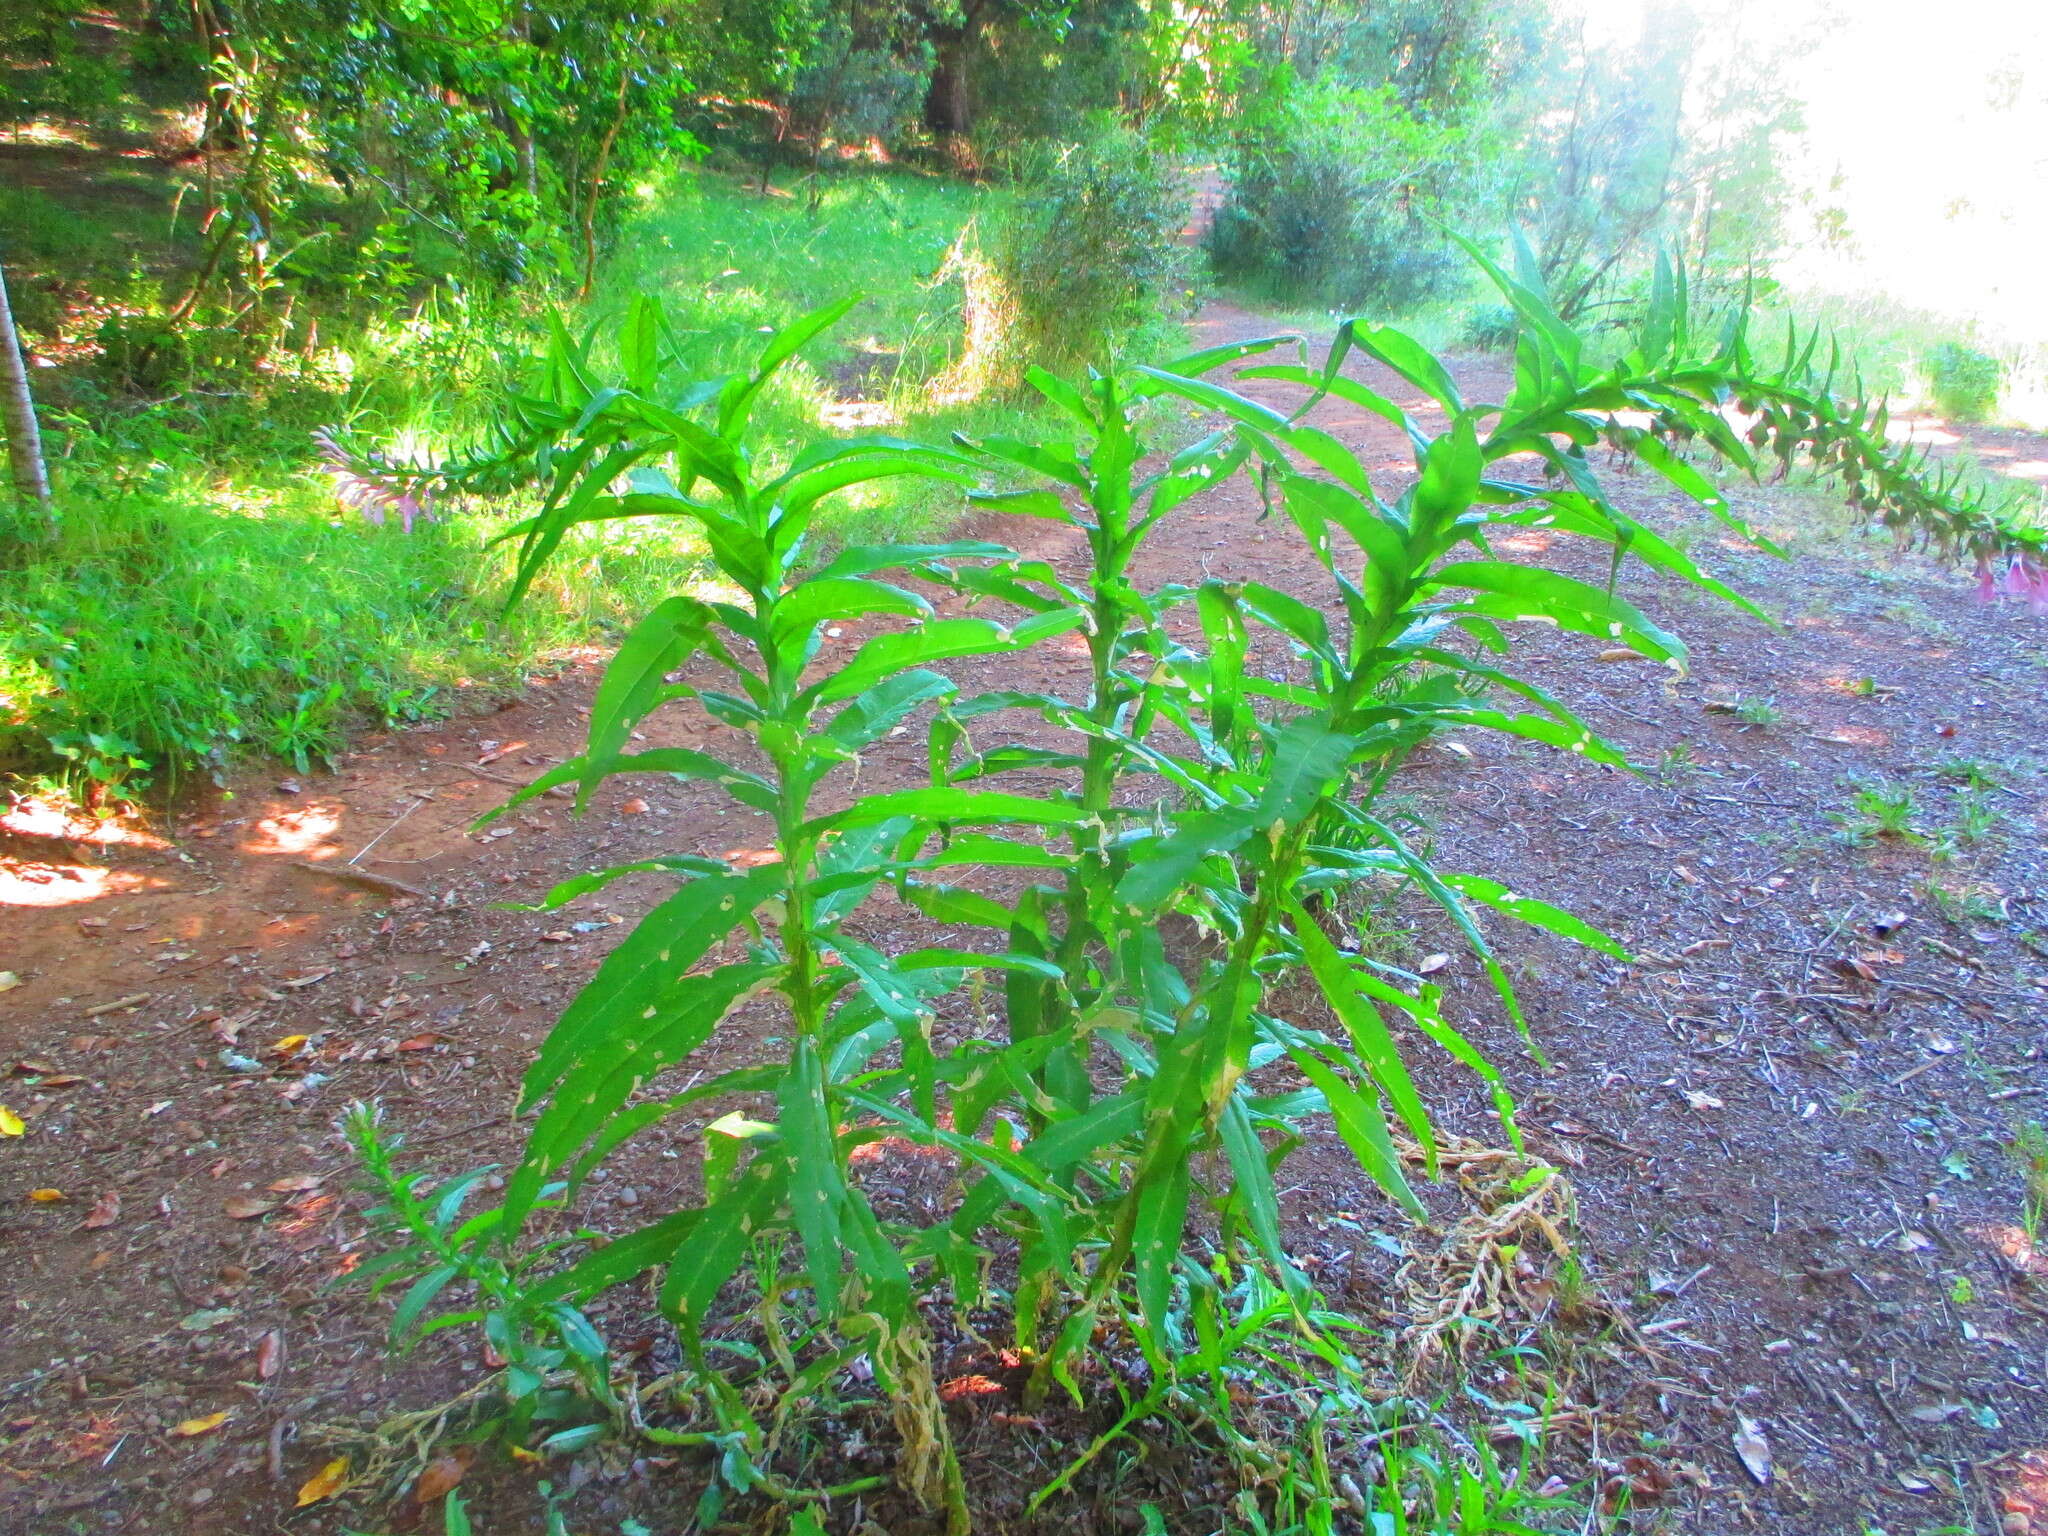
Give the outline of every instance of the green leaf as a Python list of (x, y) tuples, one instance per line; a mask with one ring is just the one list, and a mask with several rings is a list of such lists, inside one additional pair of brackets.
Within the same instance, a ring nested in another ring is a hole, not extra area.
[(730, 1189), (707, 1202), (687, 1244), (678, 1249), (669, 1266), (659, 1298), (660, 1309), (694, 1341), (715, 1298), (750, 1252), (756, 1232), (771, 1222), (787, 1185), (787, 1164), (779, 1157), (764, 1154), (753, 1161)]
[(1389, 326), (1353, 323), (1353, 338), (1359, 347), (1428, 395), (1448, 412), (1458, 414), (1464, 410), (1461, 393), (1449, 372), (1433, 353), (1416, 340)]
[(681, 666), (703, 642), (706, 631), (705, 604), (690, 596), (673, 596), (660, 603), (631, 630), (607, 668), (592, 700), (586, 757), (596, 762), (615, 756), (627, 742), (633, 729), (668, 693), (667, 675)]
[(755, 398), (775, 372), (806, 344), (834, 324), (859, 302), (862, 296), (856, 293), (813, 311), (779, 330), (764, 348), (751, 376), (733, 379), (722, 392), (719, 407), (718, 432), (721, 437), (732, 438), (744, 427)]
[(852, 697), (899, 671), (954, 657), (1024, 649), (1042, 639), (1076, 627), (1086, 619), (1079, 609), (1065, 609), (1035, 617), (1011, 628), (985, 619), (947, 618), (930, 621), (908, 632), (875, 636), (864, 643), (842, 669), (807, 692), (819, 703), (828, 703)]
[(931, 615), (931, 605), (923, 598), (897, 586), (865, 579), (838, 577), (814, 577), (778, 599), (772, 611), (772, 633), (783, 639), (803, 637), (820, 624), (876, 612), (923, 618)]
[(604, 958), (591, 980), (572, 1001), (546, 1039), (523, 1080), (520, 1105), (527, 1109), (560, 1080), (569, 1063), (605, 1041), (625, 1039), (670, 986), (752, 911), (784, 888), (783, 870), (777, 865), (750, 871), (707, 876), (681, 889), (646, 914), (627, 938)]
[(1217, 1129), (1234, 1176), (1236, 1196), (1241, 1203), (1253, 1238), (1292, 1297), (1301, 1298), (1305, 1293), (1306, 1279), (1288, 1255), (1281, 1234), (1277, 1193), (1268, 1159), (1241, 1097), (1234, 1093), (1223, 1109)]
[(1612, 937), (1566, 910), (1539, 899), (1521, 896), (1498, 882), (1477, 875), (1446, 873), (1441, 877), (1446, 885), (1466, 897), (1480, 901), (1522, 921), (1608, 954), (1628, 963), (1633, 957)]
[(658, 301), (645, 294), (637, 294), (619, 331), (618, 342), (621, 370), (631, 388), (642, 395), (654, 393), (657, 386), (660, 361), (661, 308)]
[(1358, 1093), (1318, 1058), (1304, 1049), (1290, 1046), (1288, 1055), (1324, 1098), (1339, 1134), (1363, 1171), (1416, 1221), (1426, 1220), (1426, 1211), (1410, 1186), (1398, 1155), (1393, 1146), (1377, 1096)]
[(939, 673), (923, 669), (912, 669), (890, 677), (859, 694), (831, 720), (824, 733), (831, 741), (850, 752), (857, 752), (894, 728), (922, 704), (952, 696), (956, 684)]
[(847, 1198), (822, 1062), (814, 1037), (802, 1036), (793, 1047), (790, 1069), (778, 1090), (779, 1125), (789, 1157), (789, 1197), (792, 1222), (802, 1240), (816, 1305), (823, 1317), (837, 1314), (838, 1284), (842, 1266), (841, 1217)]
[(866, 796), (848, 809), (821, 817), (808, 824), (807, 830), (816, 831), (853, 826), (903, 815), (954, 824), (1073, 826), (1088, 819), (1088, 813), (1072, 802), (1046, 801), (1005, 793), (944, 788), (930, 788)]
[(619, 878), (640, 873), (658, 873), (694, 876), (730, 873), (729, 867), (720, 861), (687, 855), (670, 855), (618, 865), (572, 877), (553, 886), (538, 904), (506, 903), (510, 910), (552, 911), (581, 896), (603, 888)]
[(1312, 915), (1290, 898), (1291, 925), (1309, 969), (1348, 1034), (1363, 1067), (1430, 1158), (1434, 1171), (1434, 1139), (1427, 1112), (1415, 1088), (1389, 1029), (1360, 984), (1357, 972), (1326, 936)]
[(870, 545), (854, 546), (842, 551), (814, 574), (813, 579), (858, 576), (881, 570), (924, 566), (941, 561), (970, 558), (1016, 559), (1015, 553), (1006, 546), (985, 541), (964, 540), (943, 543)]
[(1454, 562), (1431, 571), (1428, 584), (1437, 589), (1468, 588), (1506, 598), (1505, 603), (1474, 603), (1475, 611), (1501, 616), (1544, 618), (1573, 630), (1616, 640), (1656, 659), (1683, 660), (1684, 644), (1652, 622), (1635, 607), (1600, 587), (1535, 567), (1496, 561)]
[(687, 1241), (703, 1214), (699, 1209), (683, 1209), (647, 1226), (594, 1248), (574, 1264), (526, 1285), (525, 1296), (537, 1306), (565, 1300), (579, 1303), (634, 1278), (662, 1264)]
[(1169, 1319), (1173, 1269), (1181, 1253), (1190, 1189), (1190, 1166), (1186, 1155), (1170, 1156), (1149, 1172), (1133, 1192), (1136, 1201), (1132, 1254), (1133, 1269), (1141, 1313), (1153, 1354), (1163, 1359), (1171, 1351), (1166, 1327)]
[[(505, 1235), (516, 1232), (548, 1177), (573, 1160), (593, 1136), (598, 1135), (638, 1089), (707, 1041), (723, 1019), (748, 993), (780, 973), (779, 964), (743, 963), (667, 980), (640, 1009), (631, 1010), (614, 1031), (593, 1039), (563, 1064), (551, 1096), (531, 1130), (521, 1164), (508, 1183), (503, 1204)], [(616, 1017), (623, 1011), (610, 999), (605, 1016)]]

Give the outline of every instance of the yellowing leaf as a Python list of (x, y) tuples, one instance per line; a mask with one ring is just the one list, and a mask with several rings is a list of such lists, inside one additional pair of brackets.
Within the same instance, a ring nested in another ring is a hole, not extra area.
[(25, 1125), (21, 1118), (4, 1105), (0, 1105), (0, 1136), (19, 1137), (25, 1133)]
[(60, 1189), (44, 1187), (31, 1190), (28, 1197), (31, 1201), (39, 1203), (52, 1203), (61, 1201), (67, 1198)]
[(232, 1415), (231, 1410), (224, 1410), (206, 1416), (187, 1419), (174, 1426), (170, 1432), (180, 1437), (194, 1437), (208, 1433), (226, 1422)]
[(350, 1459), (344, 1456), (327, 1463), (299, 1488), (295, 1506), (302, 1508), (329, 1498), (341, 1490), (346, 1482), (350, 1467)]
[(295, 1054), (305, 1045), (310, 1036), (303, 1034), (295, 1034), (280, 1038), (271, 1048), (276, 1055), (285, 1056)]

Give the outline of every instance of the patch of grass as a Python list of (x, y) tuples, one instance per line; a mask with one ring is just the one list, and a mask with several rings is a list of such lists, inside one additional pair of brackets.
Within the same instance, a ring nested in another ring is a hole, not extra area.
[(1736, 704), (1735, 713), (1743, 728), (1766, 727), (1780, 723), (1783, 717), (1774, 698), (1742, 697)]
[(2020, 1169), (2024, 1182), (2022, 1224), (2030, 1243), (2039, 1243), (2044, 1217), (2048, 1215), (2048, 1125), (2038, 1120), (2029, 1120), (2019, 1125), (2007, 1150)]
[[(202, 378), (151, 403), (116, 397), (84, 369), (57, 379), (48, 424), (62, 521), (55, 541), (23, 541), (0, 575), (0, 769), (133, 793), (269, 753), (306, 770), (341, 748), (352, 726), (425, 718), (486, 697), (563, 647), (602, 640), (702, 570), (702, 546), (684, 524), (647, 518), (580, 529), (517, 615), (499, 619), (509, 557), (483, 546), (533, 502), (528, 494), (451, 507), (407, 536), (341, 509), (315, 465), (311, 431), (333, 421), (404, 456), (432, 459), (459, 447), (523, 371), (542, 334), (543, 296), (492, 303), (447, 298), (343, 331), (256, 379)], [(863, 173), (826, 181), (803, 203), (693, 172), (651, 189), (575, 325), (599, 330), (641, 290), (663, 297), (688, 371), (706, 376), (738, 366), (760, 348), (760, 332), (852, 291), (869, 295), (833, 339), (782, 371), (757, 409), (764, 460), (780, 460), (825, 428), (929, 437), (1010, 431), (1029, 417), (1022, 407), (955, 397), (942, 384), (961, 343), (960, 292), (935, 275), (980, 204), (973, 188), (931, 178)], [(959, 493), (902, 478), (844, 496), (818, 525), (817, 546), (918, 539), (957, 514)]]
[(1880, 780), (1852, 782), (1848, 809), (1829, 813), (1829, 819), (1837, 825), (1837, 839), (1850, 847), (1864, 847), (1879, 839), (1889, 839), (1923, 845), (1928, 839), (1913, 826), (1918, 806), (1911, 786)]

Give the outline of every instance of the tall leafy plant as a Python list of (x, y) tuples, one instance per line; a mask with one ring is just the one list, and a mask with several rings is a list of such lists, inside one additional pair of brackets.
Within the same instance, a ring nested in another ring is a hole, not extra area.
[[(803, 1497), (774, 1477), (750, 1400), (800, 1398), (864, 1356), (893, 1403), (908, 1485), (964, 1529), (966, 1499), (931, 1376), (931, 1298), (1010, 1308), (1035, 1395), (1079, 1382), (1102, 1329), (1129, 1334), (1153, 1378), (1115, 1428), (1153, 1411), (1188, 1374), (1228, 1375), (1226, 1294), (1270, 1294), (1259, 1315), (1335, 1365), (1329, 1320), (1288, 1251), (1274, 1169), (1323, 1114), (1390, 1200), (1419, 1214), (1408, 1169), (1434, 1170), (1434, 1134), (1402, 1033), (1410, 1030), (1491, 1085), (1508, 1136), (1514, 1117), (1493, 1065), (1448, 1021), (1428, 981), (1346, 947), (1320, 895), (1357, 880), (1396, 880), (1436, 901), (1485, 965), (1511, 1018), (1522, 1016), (1481, 923), (1494, 912), (1618, 955), (1615, 941), (1555, 905), (1434, 864), (1405, 840), (1380, 801), (1395, 766), (1433, 731), (1487, 728), (1625, 767), (1570, 710), (1513, 672), (1507, 627), (1534, 620), (1682, 666), (1684, 646), (1615, 590), (1627, 557), (1749, 608), (1608, 494), (1587, 453), (1633, 411), (1658, 425), (1632, 441), (1644, 464), (1750, 538), (1714, 484), (1672, 445), (1680, 432), (1753, 469), (1725, 361), (1680, 360), (1678, 299), (1618, 363), (1595, 365), (1526, 260), (1515, 277), (1475, 253), (1519, 317), (1516, 378), (1501, 402), (1469, 401), (1437, 357), (1395, 329), (1346, 324), (1324, 362), (1261, 362), (1238, 375), (1297, 388), (1300, 406), (1283, 413), (1202, 376), (1273, 349), (1263, 340), (1078, 383), (1031, 375), (1066, 427), (1036, 442), (997, 438), (940, 449), (881, 437), (825, 443), (772, 470), (746, 448), (747, 411), (774, 370), (847, 307), (823, 310), (774, 337), (751, 372), (678, 387), (666, 378), (658, 312), (643, 302), (620, 338), (621, 380), (600, 383), (577, 344), (556, 334), (556, 396), (577, 409), (544, 457), (551, 492), (520, 538), (519, 591), (574, 525), (656, 514), (696, 521), (723, 590), (670, 596), (627, 636), (594, 697), (587, 749), (513, 798), (644, 771), (700, 781), (769, 818), (771, 857), (744, 867), (673, 851), (564, 882), (553, 906), (633, 871), (662, 871), (681, 883), (604, 962), (541, 1048), (523, 1087), (532, 1128), (496, 1206), (464, 1216), (474, 1178), (431, 1190), (391, 1167), (366, 1116), (356, 1126), (398, 1240), (378, 1279), (406, 1283), (400, 1331), (481, 1321), (503, 1358), (515, 1423), (566, 1373), (625, 1430), (718, 1449), (723, 1484)], [(804, 539), (826, 496), (884, 475), (971, 479), (992, 464), (1008, 481), (974, 493), (986, 509), (1064, 524), (1087, 550), (1083, 577), (982, 542), (852, 548), (810, 565)], [(1140, 584), (1142, 541), (1176, 506), (1250, 465), (1323, 570), (1321, 598), (1253, 581)], [(742, 1102), (706, 1128), (701, 1197), (620, 1238), (526, 1236), (606, 1156), (671, 1116)], [(639, 1391), (619, 1388), (587, 1299), (650, 1272), (683, 1346), (686, 1428), (649, 1421)], [(862, 1186), (853, 1150), (891, 1135), (945, 1151), (961, 1171), (959, 1200), (930, 1225), (885, 1221)], [(963, 697), (947, 661), (1019, 653), (1057, 637), (1088, 652), (1079, 696), (1011, 689)], [(1415, 477), (1392, 495), (1354, 451), (1304, 418), (1328, 395), (1385, 419), (1413, 446)], [(750, 1006), (776, 1010), (784, 1055), (662, 1092), (657, 1083)], [(883, 951), (864, 937), (859, 907), (885, 886), (941, 923), (991, 931), (995, 947)], [(872, 743), (929, 708), (927, 785), (848, 798), (842, 777)], [(766, 1348), (745, 1394), (707, 1350), (707, 1325), (750, 1286)], [(1003, 974), (1002, 1023), (943, 1047), (933, 1028), (940, 999), (976, 969)], [(633, 744), (655, 710), (686, 701), (740, 735), (743, 754)], [(1498, 557), (1495, 539), (1535, 527), (1600, 551), (1604, 581)], [(1147, 443), (1162, 396), (1211, 412), (1219, 429), (1170, 455)], [(1441, 410), (1437, 431), (1343, 370), (1354, 352), (1378, 361)], [(1019, 769), (1069, 775), (1071, 793), (1043, 798), (987, 787)], [(1057, 747), (1003, 735), (1019, 711), (1065, 732)], [(899, 627), (828, 649), (827, 627), (879, 617)], [(1008, 612), (939, 615), (924, 592), (936, 587)], [(1288, 987), (1300, 975), (1322, 995), (1328, 1018), (1305, 1022)], [(957, 872), (996, 868), (1023, 879), (1003, 900)], [(1510, 461), (1534, 457), (1545, 476), (1517, 479)], [(474, 1300), (437, 1312), (458, 1282)], [(779, 1321), (801, 1296), (794, 1342)]]

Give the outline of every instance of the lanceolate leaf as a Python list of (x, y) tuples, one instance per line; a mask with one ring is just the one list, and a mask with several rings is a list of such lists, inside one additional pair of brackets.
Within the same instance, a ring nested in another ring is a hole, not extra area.
[(1383, 1018), (1360, 985), (1353, 966), (1329, 940), (1315, 920), (1297, 903), (1291, 903), (1292, 926), (1310, 971), (1350, 1037), (1352, 1045), (1376, 1088), (1383, 1093), (1411, 1134), (1427, 1151), (1434, 1147), (1429, 1117)]
[(783, 871), (775, 865), (747, 872), (707, 876), (691, 883), (649, 912), (619, 946), (604, 959), (590, 983), (575, 997), (542, 1046), (523, 1083), (521, 1101), (526, 1108), (555, 1086), (572, 1061), (605, 1042), (626, 1039), (669, 987), (675, 984), (708, 950), (783, 886)]
[(778, 973), (779, 966), (746, 962), (676, 979), (660, 990), (612, 1036), (589, 1042), (564, 1062), (550, 1099), (531, 1130), (522, 1163), (508, 1183), (503, 1207), (506, 1232), (517, 1231), (547, 1178), (571, 1162), (640, 1087), (702, 1045), (740, 998)]
[(801, 1238), (817, 1305), (827, 1317), (836, 1312), (841, 1264), (841, 1218), (847, 1196), (821, 1058), (814, 1038), (806, 1036), (796, 1042), (789, 1070), (778, 1091), (779, 1127), (789, 1154), (789, 1194), (792, 1222)]
[(1633, 958), (1616, 940), (1568, 911), (1542, 900), (1519, 895), (1500, 883), (1477, 875), (1446, 873), (1442, 877), (1445, 884), (1460, 894), (1485, 903), (1520, 920), (1601, 951), (1625, 962)]

